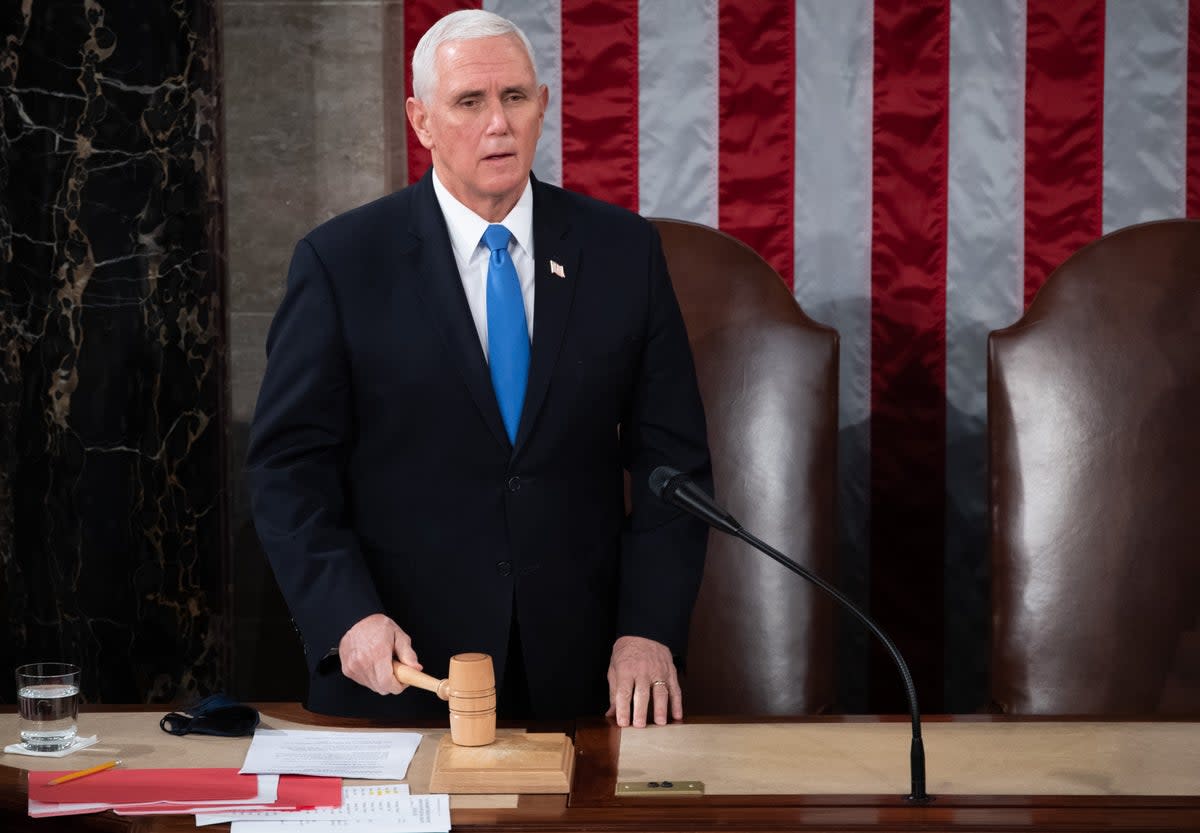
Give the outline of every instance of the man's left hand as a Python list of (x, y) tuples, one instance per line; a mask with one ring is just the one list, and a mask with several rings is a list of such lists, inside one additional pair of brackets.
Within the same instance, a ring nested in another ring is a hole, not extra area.
[(667, 724), (668, 710), (675, 721), (683, 719), (682, 695), (671, 653), (665, 645), (643, 637), (621, 636), (614, 644), (607, 676), (610, 695), (610, 706), (605, 716), (616, 716), (617, 724), (622, 727), (632, 726), (640, 728), (646, 726), (648, 706), (652, 703), (654, 724)]

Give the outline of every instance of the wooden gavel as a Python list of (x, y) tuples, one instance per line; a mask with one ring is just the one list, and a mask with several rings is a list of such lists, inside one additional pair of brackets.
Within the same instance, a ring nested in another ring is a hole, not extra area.
[(496, 736), (496, 695), (494, 670), (491, 656), (483, 653), (464, 653), (450, 657), (447, 679), (441, 680), (393, 660), (393, 674), (399, 682), (435, 693), (441, 699), (449, 702), (451, 740), (459, 746), (483, 746), (492, 743)]

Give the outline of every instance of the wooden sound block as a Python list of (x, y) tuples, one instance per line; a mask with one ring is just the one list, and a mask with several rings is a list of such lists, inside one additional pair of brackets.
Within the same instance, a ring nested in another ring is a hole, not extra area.
[(488, 746), (468, 747), (455, 745), (448, 734), (443, 736), (436, 753), (429, 789), (431, 793), (470, 794), (532, 794), (569, 792), (574, 766), (574, 751), (572, 741), (562, 733), (502, 734)]

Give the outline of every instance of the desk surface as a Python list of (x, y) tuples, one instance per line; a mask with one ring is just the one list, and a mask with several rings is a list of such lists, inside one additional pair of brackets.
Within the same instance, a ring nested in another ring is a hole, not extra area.
[[(904, 719), (849, 716), (757, 721), (692, 719), (676, 726), (623, 731), (601, 720), (582, 721), (576, 732), (576, 778), (570, 795), (452, 797), (452, 821), (455, 831), (676, 831), (720, 828), (724, 831), (821, 830), (967, 830), (971, 831), (1200, 830), (1200, 742), (1200, 722), (1035, 720), (984, 716), (928, 717), (926, 738), (931, 805), (910, 806), (901, 795), (907, 788), (907, 729)], [(42, 759), (5, 755), (0, 758), (0, 829), (7, 831), (105, 830), (158, 832), (196, 830), (191, 816), (120, 817), (110, 814), (29, 820), (23, 767), (75, 769), (82, 759)], [(91, 714), (95, 724), (104, 719), (111, 740), (134, 746), (143, 766), (199, 765), (201, 755), (206, 765), (237, 765), (248, 742), (244, 739), (170, 738), (156, 730), (163, 707), (131, 707), (119, 715)], [(658, 766), (697, 769), (683, 777), (703, 777), (710, 794), (689, 798), (617, 798), (616, 781), (654, 776)], [(273, 725), (337, 726), (343, 728), (393, 728), (384, 724), (316, 716), (293, 704), (263, 704), (264, 722)], [(425, 792), (429, 771), (424, 742), (408, 778), (414, 792)], [(121, 734), (144, 724), (154, 728), (143, 743), (133, 744)], [(445, 727), (416, 727), (429, 736), (441, 735)], [(5, 728), (13, 715), (0, 715)]]

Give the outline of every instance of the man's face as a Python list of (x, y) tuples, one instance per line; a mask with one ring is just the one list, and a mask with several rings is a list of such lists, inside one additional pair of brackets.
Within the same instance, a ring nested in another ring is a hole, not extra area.
[(436, 52), (437, 83), (428, 103), (410, 97), (406, 106), (409, 119), (422, 145), (430, 150), (440, 180), (458, 200), (492, 223), (501, 220), (518, 200), (528, 180), (548, 98), (547, 87), (537, 85), (534, 70), (519, 40), (513, 35), (446, 42)]

